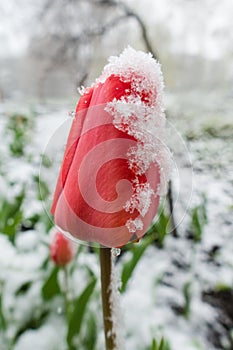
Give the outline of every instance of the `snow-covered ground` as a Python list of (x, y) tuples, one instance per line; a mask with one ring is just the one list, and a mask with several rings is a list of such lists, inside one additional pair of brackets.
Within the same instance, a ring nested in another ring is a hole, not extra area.
[[(185, 218), (178, 227), (179, 238), (167, 235), (163, 249), (152, 245), (148, 248), (139, 262), (125, 293), (121, 297), (124, 330), (127, 350), (144, 350), (150, 347), (153, 338), (159, 339), (162, 335), (169, 341), (171, 350), (203, 350), (232, 349), (230, 341), (230, 331), (222, 321), (225, 312), (207, 302), (203, 295), (207, 292), (232, 289), (233, 280), (232, 201), (232, 189), (233, 151), (231, 141), (233, 112), (230, 108), (230, 99), (224, 108), (216, 109), (217, 100), (213, 97), (212, 103), (196, 106), (191, 105), (196, 98), (194, 93), (191, 97), (187, 95), (167, 95), (167, 102), (169, 119), (183, 135), (193, 163), (193, 177), (190, 179), (190, 166), (187, 162), (187, 154), (176, 155), (181, 176), (180, 191), (177, 208), (181, 212), (187, 211)], [(43, 305), (41, 294), (41, 288), (46, 271), (42, 271), (41, 267), (48, 256), (49, 235), (45, 231), (45, 226), (41, 223), (31, 230), (25, 231), (18, 235), (14, 247), (4, 235), (0, 234), (0, 277), (3, 308), (6, 319), (10, 320), (10, 326), (0, 332), (0, 350), (29, 350), (33, 346), (34, 350), (65, 350), (65, 323), (60, 311), (60, 300), (55, 298), (51, 304), (50, 311), (38, 328), (24, 330), (13, 348), (6, 347), (6, 338), (10, 339), (32, 313), (40, 315)], [(56, 174), (44, 166), (40, 171), (40, 155), (44, 152), (52, 152), (56, 161), (58, 152), (50, 146), (61, 137), (62, 145), (58, 146), (61, 150), (70, 121), (68, 114), (69, 108), (63, 110), (45, 107), (37, 107), (36, 125), (24, 158), (11, 158), (9, 151), (9, 135), (5, 135), (5, 127), (9, 113), (14, 109), (11, 104), (0, 105), (0, 128), (1, 140), (0, 178), (1, 198), (10, 198), (20, 190), (22, 184), (26, 185), (26, 198), (24, 204), (24, 214), (28, 217), (36, 213), (43, 213), (47, 205), (37, 199), (34, 178), (40, 172), (41, 179), (48, 182), (51, 188), (55, 183)], [(193, 208), (202, 202), (205, 194), (208, 222), (204, 227), (200, 243), (190, 238), (190, 211), (184, 198), (192, 189), (192, 198), (189, 208)], [(86, 272), (82, 267), (87, 266), (98, 276), (98, 261), (96, 256), (84, 250), (80, 253), (73, 279), (72, 287), (74, 295), (78, 295), (85, 285)], [(96, 315), (99, 331), (101, 327), (100, 304), (98, 292), (90, 307)], [(119, 271), (132, 254), (127, 251), (116, 266)], [(19, 287), (31, 280), (32, 285), (25, 294), (19, 292)], [(96, 350), (103, 350), (103, 334), (99, 334)], [(177, 179), (174, 179), (174, 193), (176, 194)], [(61, 124), (60, 132), (54, 137), (54, 133)]]

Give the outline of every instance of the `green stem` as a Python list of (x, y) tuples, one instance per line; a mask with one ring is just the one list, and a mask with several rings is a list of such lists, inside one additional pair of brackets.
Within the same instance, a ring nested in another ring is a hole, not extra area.
[(63, 292), (65, 304), (65, 308), (66, 314), (67, 322), (69, 322), (71, 311), (71, 307), (69, 293), (69, 274), (67, 266), (65, 266), (63, 267), (64, 275), (64, 287)]
[(116, 350), (116, 335), (114, 329), (111, 301), (112, 288), (111, 287), (112, 266), (111, 257), (111, 248), (100, 248), (100, 257), (101, 279), (102, 303), (103, 316), (105, 336), (106, 350)]
[[(68, 268), (66, 265), (63, 267), (64, 279), (64, 287), (62, 288), (63, 298), (64, 296), (65, 309), (65, 313), (66, 317), (67, 325), (69, 325), (72, 310), (71, 309), (71, 305), (69, 291), (69, 273)], [(68, 349), (69, 350), (75, 350), (75, 346), (74, 348), (72, 344), (67, 343)]]
[(170, 179), (168, 186), (168, 190), (167, 197), (169, 206), (170, 216), (170, 221), (172, 233), (173, 236), (177, 238), (179, 236), (177, 230), (174, 215), (173, 195), (172, 190), (172, 183)]

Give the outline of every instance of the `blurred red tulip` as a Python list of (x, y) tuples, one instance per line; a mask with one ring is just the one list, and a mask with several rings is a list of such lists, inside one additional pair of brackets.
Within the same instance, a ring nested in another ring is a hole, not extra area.
[(89, 242), (96, 242), (108, 247), (117, 247), (122, 246), (131, 241), (142, 237), (156, 214), (161, 193), (160, 188), (167, 180), (165, 154), (163, 148), (163, 143), (160, 139), (164, 127), (165, 119), (162, 106), (162, 99), (163, 81), (159, 64), (148, 54), (128, 48), (118, 57), (110, 57), (110, 62), (105, 68), (101, 76), (92, 87), (85, 90), (76, 108), (76, 114), (70, 132), (55, 192), (51, 211), (54, 216), (56, 225), (76, 238)]
[(50, 255), (51, 259), (56, 265), (60, 266), (64, 266), (70, 262), (73, 259), (74, 255), (74, 248), (71, 241), (64, 236), (61, 232), (56, 232), (53, 238), (52, 242), (50, 246)]

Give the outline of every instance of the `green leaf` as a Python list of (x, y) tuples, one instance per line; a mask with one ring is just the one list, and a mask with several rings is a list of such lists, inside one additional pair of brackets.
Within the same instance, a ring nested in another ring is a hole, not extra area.
[(61, 291), (60, 287), (58, 283), (58, 277), (59, 267), (55, 266), (47, 280), (45, 282), (42, 288), (42, 295), (44, 300), (49, 300), (53, 298), (56, 295), (61, 293)]
[(184, 308), (183, 313), (184, 311), (184, 315), (187, 319), (188, 318), (190, 314), (191, 298), (191, 287), (192, 285), (190, 281), (188, 281), (184, 284), (183, 289), (183, 293), (185, 301)]
[(168, 341), (166, 341), (163, 337), (160, 341), (160, 343), (157, 343), (156, 339), (155, 338), (152, 340), (152, 344), (149, 350), (170, 350), (170, 347)]
[(170, 350), (170, 346), (168, 342), (169, 341), (166, 341), (163, 337), (160, 341), (160, 343), (157, 343), (156, 339), (155, 338), (152, 340), (152, 344), (150, 348), (147, 349), (150, 350)]
[(17, 232), (17, 229), (22, 221), (23, 217), (23, 215), (22, 211), (19, 211), (16, 215), (10, 218), (6, 221), (5, 226), (2, 232), (7, 235), (8, 235), (11, 241), (14, 242), (15, 236)]
[(207, 224), (208, 220), (207, 216), (206, 203), (206, 198), (204, 194), (202, 196), (202, 202), (191, 210), (191, 222), (190, 229), (192, 234), (192, 238), (197, 242), (200, 242), (202, 237), (203, 231), (204, 226)]
[(11, 201), (8, 201), (5, 197), (3, 200), (0, 207), (1, 216), (0, 225), (0, 232), (1, 232), (9, 237), (12, 242), (14, 242), (15, 237), (18, 227), (21, 222), (23, 218), (23, 213), (21, 209), (22, 204), (25, 196), (25, 192), (24, 187), (19, 194)]
[(6, 132), (11, 135), (11, 142), (9, 146), (11, 151), (12, 155), (16, 157), (20, 157), (24, 155), (25, 146), (29, 141), (30, 137), (29, 136), (33, 126), (33, 115), (29, 116), (17, 113), (15, 113), (10, 116), (9, 117), (8, 122), (6, 126)]
[(170, 221), (169, 217), (165, 212), (164, 208), (160, 207), (158, 212), (159, 214), (159, 219), (151, 226), (147, 232), (147, 234), (152, 236), (158, 247), (163, 247), (163, 246), (167, 231), (167, 227), (169, 227), (169, 221)]
[(193, 237), (195, 241), (199, 241), (201, 240), (202, 232), (202, 227), (199, 219), (198, 208), (197, 206), (196, 208), (192, 209), (191, 213), (192, 217), (192, 224), (191, 222)]
[(219, 292), (224, 291), (228, 292), (232, 290), (231, 286), (224, 283), (220, 283), (222, 282), (218, 283), (217, 283), (214, 289), (214, 291)]
[(82, 344), (84, 349), (89, 350), (94, 350), (97, 338), (97, 327), (95, 318), (93, 314), (90, 314), (90, 316), (87, 321), (86, 326), (86, 334), (84, 335), (83, 344)]
[(157, 343), (155, 339), (152, 340), (152, 345), (151, 350), (157, 350)]
[(162, 339), (160, 345), (158, 349), (159, 350), (170, 350), (170, 346), (168, 342), (168, 341), (163, 338)]
[(48, 198), (48, 197), (50, 193), (47, 183), (38, 176), (35, 176), (34, 179), (37, 184), (37, 199), (42, 201)]
[(158, 348), (158, 350), (165, 350), (164, 339), (165, 338), (162, 338), (160, 344)]
[(40, 216), (40, 223), (44, 223), (43, 224), (45, 228), (46, 232), (49, 232), (50, 230), (54, 225), (54, 223), (52, 219), (46, 211), (43, 211)]
[(124, 264), (121, 276), (122, 286), (121, 284), (120, 292), (124, 292), (126, 290), (127, 284), (132, 275), (132, 274), (146, 249), (151, 242), (151, 240), (149, 239), (145, 239), (136, 245), (136, 244), (133, 245), (131, 250), (132, 256), (132, 258)]
[(83, 291), (79, 297), (74, 301), (74, 310), (71, 316), (70, 321), (68, 327), (67, 342), (71, 349), (74, 345), (72, 344), (74, 336), (77, 336), (80, 332), (87, 305), (94, 290), (96, 282), (96, 278), (93, 278), (91, 281)]
[(3, 307), (3, 303), (2, 298), (3, 300), (3, 295), (2, 291), (3, 289), (3, 285), (1, 281), (0, 282), (0, 329), (5, 330), (6, 330), (6, 321), (4, 316)]
[(41, 158), (42, 166), (43, 166), (47, 168), (50, 168), (52, 166), (52, 162), (50, 158), (45, 154), (41, 155), (42, 159)]

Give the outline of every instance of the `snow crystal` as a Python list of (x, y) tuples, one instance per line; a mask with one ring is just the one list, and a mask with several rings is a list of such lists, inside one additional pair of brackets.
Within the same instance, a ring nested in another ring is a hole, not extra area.
[(137, 218), (133, 220), (132, 218), (128, 219), (126, 223), (126, 227), (128, 228), (129, 232), (134, 233), (138, 230), (142, 230), (143, 228), (143, 223), (141, 219), (139, 218), (141, 217), (137, 217)]
[(112, 248), (111, 250), (113, 258), (114, 257), (116, 257), (120, 255), (121, 253), (121, 249), (119, 248)]
[[(121, 310), (120, 301), (120, 296), (119, 289), (121, 284), (121, 280), (117, 269), (116, 268), (115, 264), (116, 256), (116, 249), (112, 247), (111, 254), (111, 280), (110, 285), (111, 293), (110, 300), (112, 312), (113, 333), (116, 335), (116, 339), (115, 350), (123, 350), (125, 349), (124, 342), (124, 325), (123, 318)], [(111, 334), (108, 335), (111, 336)]]
[(124, 207), (127, 212), (133, 213), (135, 209), (137, 209), (143, 218), (145, 216), (148, 211), (151, 204), (151, 197), (154, 193), (155, 194), (149, 183), (145, 183), (141, 184), (137, 184), (136, 186), (135, 193), (131, 196), (130, 200), (127, 201)]
[(120, 56), (111, 56), (109, 59), (109, 63), (105, 66), (101, 76), (96, 82), (103, 82), (111, 75), (115, 75), (120, 77), (123, 82), (132, 82), (132, 89), (139, 95), (143, 92), (146, 96), (148, 93), (148, 101), (152, 105), (156, 103), (161, 108), (162, 97), (162, 93), (164, 85), (163, 78), (160, 67), (160, 64), (154, 59), (150, 53), (148, 54), (141, 51), (137, 51), (130, 47), (129, 47), (124, 50)]
[(75, 118), (75, 110), (71, 110), (70, 112), (69, 110), (68, 116), (72, 118), (72, 119)]
[[(105, 67), (101, 76), (97, 81), (102, 83), (111, 75), (118, 76), (122, 82), (130, 82), (131, 89), (125, 92), (127, 94), (118, 100), (115, 98), (107, 104), (105, 109), (113, 118), (113, 124), (119, 130), (126, 133), (131, 136), (137, 141), (137, 145), (129, 149), (127, 153), (129, 167), (135, 174), (135, 184), (139, 175), (145, 174), (152, 164), (158, 165), (160, 173), (160, 185), (156, 194), (147, 182), (140, 187), (136, 184), (133, 194), (123, 208), (132, 214), (135, 208), (144, 218), (150, 207), (152, 194), (157, 195), (162, 195), (166, 193), (168, 180), (169, 180), (171, 171), (171, 156), (165, 144), (165, 117), (162, 100), (164, 84), (161, 70), (158, 62), (151, 55), (128, 47), (119, 57), (110, 57), (109, 62)], [(134, 232), (143, 228), (142, 220), (138, 218), (134, 220), (128, 220), (126, 224), (130, 232)]]
[(86, 88), (83, 86), (79, 86), (81, 87), (77, 87), (79, 88), (77, 89), (79, 94), (81, 95), (79, 96), (83, 96), (86, 92)]

